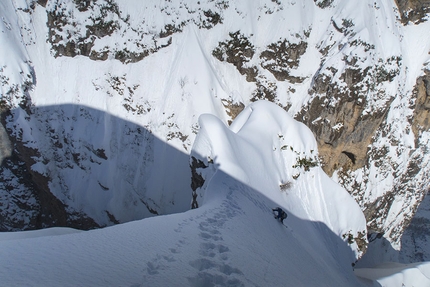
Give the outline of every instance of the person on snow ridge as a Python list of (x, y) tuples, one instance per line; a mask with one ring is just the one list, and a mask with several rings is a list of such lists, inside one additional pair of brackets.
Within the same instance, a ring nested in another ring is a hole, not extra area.
[[(287, 213), (280, 208), (281, 207), (275, 207), (277, 208), (273, 208), (272, 210), (275, 215), (275, 218), (281, 221), (282, 225), (283, 224), (283, 220), (287, 218)], [(274, 213), (277, 212), (277, 215)]]

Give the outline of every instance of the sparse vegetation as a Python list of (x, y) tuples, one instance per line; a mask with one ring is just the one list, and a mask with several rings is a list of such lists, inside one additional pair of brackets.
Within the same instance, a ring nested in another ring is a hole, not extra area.
[(345, 239), (346, 239), (347, 243), (351, 245), (352, 244), (354, 243), (354, 236), (350, 233), (353, 231), (349, 231), (349, 232), (342, 235), (342, 238)]
[(305, 171), (310, 171), (310, 168), (318, 166), (319, 164), (318, 160), (314, 158), (307, 157), (299, 158), (301, 157), (297, 158), (297, 161), (295, 165), (293, 165), (293, 168), (297, 168), (300, 167), (304, 168)]

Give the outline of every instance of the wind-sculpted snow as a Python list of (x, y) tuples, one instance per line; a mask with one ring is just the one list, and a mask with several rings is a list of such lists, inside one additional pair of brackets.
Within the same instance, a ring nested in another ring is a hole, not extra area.
[[(230, 176), (260, 192), (291, 213), (303, 219), (321, 222), (328, 226), (340, 238), (347, 238), (351, 236), (350, 244), (357, 256), (361, 256), (365, 249), (366, 223), (362, 212), (357, 204), (344, 189), (328, 178), (318, 165), (318, 152), (315, 140), (311, 131), (301, 123), (297, 122), (281, 108), (274, 104), (266, 101), (259, 101), (249, 106), (235, 119), (230, 128), (212, 115), (202, 115), (199, 121), (201, 128), (193, 146), (192, 156), (205, 163), (207, 168), (201, 170), (202, 175), (206, 182), (197, 192), (204, 202), (217, 195), (212, 194), (219, 191), (219, 187), (217, 171), (222, 171)], [(314, 160), (316, 165), (310, 165)], [(212, 185), (217, 186), (213, 190)]]

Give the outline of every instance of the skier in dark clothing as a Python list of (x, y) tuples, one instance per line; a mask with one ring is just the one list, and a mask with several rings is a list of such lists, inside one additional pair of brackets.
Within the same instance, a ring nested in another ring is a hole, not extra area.
[[(273, 208), (272, 210), (274, 214), (276, 219), (280, 220), (280, 221), (283, 225), (283, 220), (287, 218), (287, 213), (280, 208), (281, 207), (275, 207), (277, 208)], [(277, 214), (274, 213), (276, 212)]]

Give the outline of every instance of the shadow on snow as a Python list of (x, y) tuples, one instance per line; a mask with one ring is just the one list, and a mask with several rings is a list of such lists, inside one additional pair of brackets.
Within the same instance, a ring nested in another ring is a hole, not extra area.
[[(346, 243), (323, 223), (300, 219), (290, 212), (284, 226), (274, 219), (271, 209), (277, 205), (262, 194), (219, 170), (214, 175), (208, 188), (214, 198), (195, 210), (189, 210), (192, 200), (190, 161), (189, 156), (154, 136), (149, 128), (138, 125), (92, 108), (72, 104), (32, 108), (29, 114), (22, 109), (16, 109), (2, 115), (2, 123), (9, 136), (11, 149), (3, 148), (0, 190), (3, 199), (0, 214), (1, 230), (16, 230), (25, 225), (28, 230), (53, 226), (69, 226), (77, 228), (91, 228), (134, 220), (156, 215), (187, 212), (192, 220), (198, 238), (184, 238), (172, 245), (156, 251), (155, 257), (148, 257), (147, 250), (143, 249), (128, 255), (122, 251), (109, 250), (104, 253), (106, 273), (117, 278), (129, 278), (134, 276), (115, 266), (119, 256), (140, 256), (145, 273), (143, 285), (161, 280), (169, 273), (170, 267), (180, 273), (181, 268), (194, 270), (186, 280), (192, 286), (244, 286), (259, 280), (270, 283), (281, 283), (286, 286), (298, 286), (303, 282), (313, 283), (317, 286), (348, 286), (368, 283), (355, 277), (352, 269), (353, 253)], [(171, 259), (173, 254), (180, 253), (180, 247), (197, 243), (186, 266)], [(156, 242), (164, 231), (160, 225), (156, 231), (142, 235), (143, 242)], [(15, 258), (29, 263), (20, 263), (22, 268), (29, 264), (35, 268), (46, 268), (35, 258)], [(66, 261), (79, 256), (79, 252), (65, 248), (60, 252)], [(82, 247), (95, 238), (87, 238), (84, 233)], [(176, 225), (175, 231), (180, 231), (186, 220)], [(55, 274), (55, 268), (45, 274)], [(259, 270), (251, 275), (248, 270)], [(88, 269), (88, 278), (94, 277)], [(82, 248), (78, 244), (73, 248)], [(111, 236), (122, 236), (116, 233)]]

